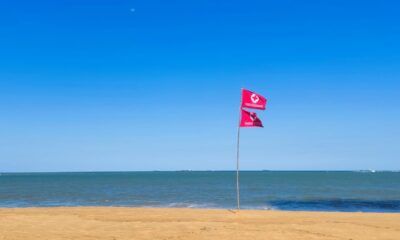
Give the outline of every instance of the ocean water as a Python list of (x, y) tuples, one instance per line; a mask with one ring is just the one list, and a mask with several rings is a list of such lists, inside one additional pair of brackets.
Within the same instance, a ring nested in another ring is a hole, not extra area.
[[(0, 207), (37, 207), (60, 206), (119, 206), (142, 207), (177, 207), (200, 208), (236, 208), (235, 172), (229, 171), (193, 171), (159, 172), (101, 172), (79, 173), (0, 173)], [(364, 172), (300, 171), (242, 171), (241, 176), (241, 198), (242, 208), (254, 209), (301, 210), (314, 211), (352, 211), (375, 212), (400, 212), (400, 172)]]

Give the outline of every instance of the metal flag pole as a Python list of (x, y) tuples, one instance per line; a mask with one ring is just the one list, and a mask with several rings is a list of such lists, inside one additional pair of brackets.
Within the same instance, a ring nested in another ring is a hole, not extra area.
[[(240, 126), (242, 114), (241, 112), (242, 104), (242, 96), (241, 94), (241, 98), (239, 110), (239, 121), (238, 126), (237, 143), (237, 154), (236, 171), (236, 182), (237, 200), (237, 209), (240, 209), (240, 196), (239, 171), (239, 156), (240, 138)], [(242, 95), (242, 91), (241, 89), (241, 93)]]

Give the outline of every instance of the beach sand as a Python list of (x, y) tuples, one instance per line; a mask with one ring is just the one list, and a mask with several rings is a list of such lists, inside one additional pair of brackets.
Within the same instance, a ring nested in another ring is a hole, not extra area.
[(110, 239), (163, 239), (167, 240), (182, 239), (216, 239), (225, 240), (248, 239), (283, 239), (287, 240), (302, 239), (308, 240), (315, 239), (344, 239), (348, 240), (389, 239), (400, 240), (400, 214), (382, 213), (338, 213), (316, 212), (287, 212), (283, 211), (231, 210), (185, 209), (118, 208), (110, 207), (81, 207), (63, 208), (28, 208), (0, 209), (0, 240), (19, 239), (53, 239)]

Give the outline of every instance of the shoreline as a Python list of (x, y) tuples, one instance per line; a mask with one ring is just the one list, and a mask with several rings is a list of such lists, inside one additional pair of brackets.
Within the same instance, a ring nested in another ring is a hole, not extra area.
[(211, 211), (215, 210), (235, 212), (257, 211), (264, 212), (274, 212), (297, 213), (328, 213), (349, 214), (354, 213), (377, 214), (399, 214), (400, 216), (400, 211), (346, 211), (324, 210), (289, 210), (273, 208), (268, 209), (258, 208), (244, 208), (238, 209), (234, 208), (202, 207), (184, 207), (148, 206), (95, 206), (97, 205), (89, 206), (78, 206), (44, 206), (10, 207), (0, 207), (0, 212), (3, 210), (8, 210), (15, 209), (13, 210), (24, 209), (60, 209), (105, 209), (109, 208), (114, 209), (123, 209), (146, 210), (150, 209), (155, 210), (211, 210)]
[(23, 208), (0, 208), (0, 239), (151, 239), (220, 239), (224, 240), (237, 239), (362, 239), (400, 239), (400, 213), (340, 212), (325, 212), (266, 210), (209, 209), (195, 208), (147, 208), (125, 207), (99, 207), (45, 207)]

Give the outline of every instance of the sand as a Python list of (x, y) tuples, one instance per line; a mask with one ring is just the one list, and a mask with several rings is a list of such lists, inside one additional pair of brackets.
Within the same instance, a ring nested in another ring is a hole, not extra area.
[(308, 240), (317, 239), (344, 239), (348, 240), (391, 239), (400, 240), (400, 214), (382, 213), (342, 213), (308, 212), (265, 211), (247, 210), (238, 211), (226, 210), (188, 209), (156, 209), (97, 207), (78, 207), (74, 208), (30, 208), (0, 209), (0, 240), (17, 239), (53, 239), (110, 239), (163, 239), (167, 240), (182, 239), (216, 239), (225, 240), (248, 239), (283, 239), (287, 240), (302, 239)]

